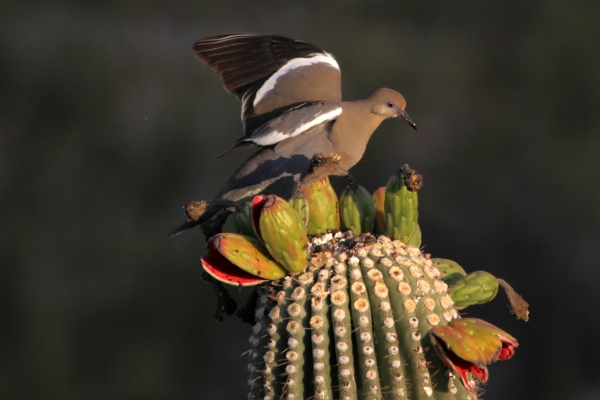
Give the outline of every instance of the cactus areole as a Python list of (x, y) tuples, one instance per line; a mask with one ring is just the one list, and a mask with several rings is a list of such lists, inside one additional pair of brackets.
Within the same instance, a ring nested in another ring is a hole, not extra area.
[[(433, 259), (420, 251), (421, 233), (418, 223), (417, 190), (422, 183), (420, 176), (406, 166), (388, 182), (385, 194), (380, 188), (372, 198), (363, 188), (348, 190), (341, 196), (340, 204), (327, 179), (311, 184), (303, 193), (303, 200), (291, 204), (273, 195), (257, 195), (246, 211), (258, 239), (231, 233), (220, 233), (207, 240), (208, 254), (202, 257), (202, 265), (209, 274), (221, 282), (239, 286), (259, 285), (251, 300), (248, 322), (253, 321), (249, 355), (248, 400), (400, 399), (476, 400), (481, 385), (488, 380), (488, 364), (512, 357), (519, 343), (510, 334), (480, 319), (460, 317), (459, 310), (492, 301), (499, 286), (506, 287), (511, 303), (518, 302), (528, 318), (527, 305), (506, 282), (482, 270), (468, 275), (458, 263), (443, 259)], [(365, 229), (386, 230), (388, 235), (360, 232)], [(339, 231), (340, 207), (344, 226), (348, 231)]]

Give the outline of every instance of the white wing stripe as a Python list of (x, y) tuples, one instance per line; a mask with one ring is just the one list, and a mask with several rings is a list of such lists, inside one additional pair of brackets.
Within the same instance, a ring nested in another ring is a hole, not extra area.
[(266, 133), (255, 138), (249, 138), (244, 141), (250, 141), (261, 146), (266, 146), (274, 144), (288, 138), (294, 137), (320, 124), (337, 118), (342, 112), (342, 107), (340, 106), (324, 114), (314, 116), (316, 117), (307, 122), (300, 125), (292, 132), (281, 132), (277, 130), (264, 132)]
[(275, 87), (277, 79), (297, 68), (308, 66), (318, 63), (324, 63), (338, 70), (340, 69), (338, 63), (330, 53), (317, 53), (308, 58), (299, 58), (291, 59), (267, 80), (260, 88), (257, 92), (252, 106), (256, 106), (265, 95)]

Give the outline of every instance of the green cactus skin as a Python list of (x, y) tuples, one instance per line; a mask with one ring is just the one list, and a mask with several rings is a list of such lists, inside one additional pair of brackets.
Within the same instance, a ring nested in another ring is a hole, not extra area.
[(352, 335), (351, 315), (349, 307), (349, 301), (347, 280), (344, 274), (335, 274), (331, 279), (331, 293), (330, 297), (332, 322), (334, 335), (335, 359), (337, 363), (337, 380), (339, 388), (339, 396), (344, 399), (348, 398), (353, 399), (357, 397), (357, 391), (355, 379), (355, 371)]
[[(374, 330), (375, 345), (375, 352), (381, 366), (380, 377), (383, 396), (395, 396), (399, 398), (406, 398), (407, 394), (406, 383), (406, 378), (403, 374), (402, 363), (400, 359), (400, 352), (392, 307), (390, 302), (388, 286), (384, 282), (384, 275), (379, 269), (374, 267), (378, 260), (378, 256), (382, 256), (381, 251), (374, 247), (370, 250), (372, 257), (367, 257), (366, 249), (358, 249), (356, 253), (360, 258), (353, 256), (348, 261), (352, 278), (364, 277), (363, 281), (365, 285), (371, 302), (372, 312), (372, 325), (381, 328)], [(385, 258), (384, 264), (389, 264)]]
[(375, 220), (375, 206), (371, 194), (363, 187), (359, 185), (351, 184), (342, 193), (339, 200), (339, 204), (341, 221), (341, 228), (343, 231), (352, 230), (355, 235), (360, 235), (367, 232), (373, 232)]
[(314, 393), (315, 399), (333, 399), (333, 394), (331, 374), (330, 351), (330, 340), (329, 333), (331, 324), (328, 317), (330, 308), (330, 304), (328, 296), (328, 291), (330, 279), (329, 271), (323, 270), (318, 272), (314, 271), (316, 284), (311, 287), (311, 316), (309, 324), (311, 329), (311, 338), (314, 362), (313, 367), (315, 389)]
[[(362, 273), (356, 262), (348, 263), (348, 274), (350, 281), (350, 291), (353, 302), (351, 309), (352, 317), (354, 324), (359, 326), (355, 331), (355, 341), (360, 347), (357, 352), (358, 355), (357, 364), (363, 367), (362, 373), (357, 374), (357, 380), (359, 395), (363, 398), (369, 400), (377, 400), (381, 398), (382, 389), (378, 369), (378, 356), (375, 351), (373, 321), (371, 306), (369, 299), (369, 294), (363, 279)], [(343, 267), (346, 260), (346, 256), (343, 252), (339, 257), (339, 265)], [(383, 359), (387, 358), (386, 354)]]
[(296, 197), (289, 201), (290, 205), (295, 209), (299, 216), (301, 221), (306, 229), (309, 219), (309, 214), (308, 201), (301, 197)]
[(449, 285), (453, 284), (467, 275), (464, 269), (457, 263), (451, 260), (439, 258), (433, 258), (432, 261), (435, 267), (440, 271), (441, 275), (441, 279)]
[[(469, 393), (456, 375), (445, 373), (446, 369), (433, 348), (428, 334), (434, 326), (442, 326), (459, 317), (439, 271), (417, 248), (405, 245), (399, 241), (380, 236), (373, 243), (373, 236), (366, 235), (353, 248), (343, 244), (345, 239), (332, 239), (327, 252), (323, 253), (326, 262), (311, 264), (307, 272), (283, 280), (283, 291), (280, 281), (270, 282), (265, 290), (278, 291), (265, 312), (257, 313), (261, 326), (266, 325), (269, 338), (267, 346), (255, 348), (260, 354), (252, 358), (267, 360), (264, 366), (257, 364), (254, 371), (260, 371), (260, 376), (251, 375), (254, 380), (262, 382), (262, 389), (257, 392), (252, 389), (250, 398), (272, 400), (281, 398), (298, 400), (312, 399), (413, 399), (476, 400), (476, 387)], [(267, 321), (262, 321), (258, 315), (266, 315)], [(278, 372), (274, 365), (279, 365), (283, 372)]]
[(250, 203), (244, 203), (242, 207), (234, 213), (234, 221), (236, 229), (239, 233), (245, 236), (256, 238), (256, 234), (255, 233), (250, 214)]
[(378, 235), (385, 235), (387, 230), (384, 206), (385, 204), (385, 187), (381, 187), (373, 193), (372, 198), (374, 203), (376, 215), (374, 227), (374, 233)]
[(267, 249), (273, 258), (288, 271), (295, 273), (302, 272), (307, 265), (308, 251), (308, 239), (305, 228), (302, 223), (297, 213), (288, 202), (276, 196), (268, 196), (268, 199), (262, 208), (259, 223), (261, 237)]
[(498, 280), (491, 274), (484, 271), (477, 271), (467, 275), (463, 278), (455, 282), (450, 286), (448, 291), (454, 302), (457, 309), (461, 310), (471, 305), (484, 304), (493, 300), (498, 292)]
[(259, 289), (258, 307), (255, 313), (257, 321), (253, 327), (249, 341), (252, 347), (248, 353), (251, 363), (247, 366), (251, 376), (248, 381), (249, 391), (250, 395), (257, 397), (262, 391), (266, 392), (272, 389), (269, 384), (265, 385), (265, 381), (261, 379), (263, 374), (272, 374), (272, 366), (267, 361), (271, 356), (260, 354), (259, 349), (269, 348), (270, 342), (270, 338), (268, 331), (270, 322), (269, 317), (265, 314), (269, 303), (268, 296), (264, 288)]
[(418, 226), (418, 201), (417, 192), (409, 190), (405, 183), (405, 180), (401, 170), (390, 178), (386, 187), (384, 208), (386, 221), (386, 235), (395, 240), (399, 240), (409, 245), (418, 247), (421, 243), (421, 235)]
[(264, 358), (266, 366), (263, 384), (265, 388), (264, 400), (273, 399), (280, 399), (285, 388), (285, 382), (278, 381), (277, 378), (285, 374), (285, 353), (288, 348), (288, 344), (286, 340), (282, 339), (281, 333), (284, 332), (289, 318), (287, 311), (288, 306), (291, 304), (291, 296), (294, 288), (292, 278), (286, 277), (283, 281), (283, 288), (275, 295), (276, 304), (268, 313), (271, 323), (267, 325), (267, 332), (269, 336), (268, 346)]
[(287, 308), (287, 313), (289, 317), (286, 327), (286, 331), (288, 335), (288, 349), (285, 355), (287, 380), (284, 387), (283, 392), (288, 394), (288, 399), (292, 394), (294, 399), (302, 399), (305, 394), (304, 380), (305, 374), (310, 375), (309, 371), (305, 371), (303, 367), (304, 363), (313, 364), (310, 349), (310, 338), (309, 331), (303, 328), (308, 325), (308, 315), (307, 308), (310, 303), (308, 299), (307, 286), (313, 283), (313, 277), (311, 273), (305, 273), (298, 276), (294, 283), (294, 288), (291, 295), (292, 302)]
[(308, 235), (321, 235), (325, 233), (329, 230), (339, 230), (340, 226), (340, 218), (338, 206), (338, 199), (336, 194), (327, 177), (325, 179), (312, 183), (302, 190), (302, 197), (306, 199), (308, 203), (309, 219), (306, 229)]
[[(390, 242), (381, 240), (387, 237), (380, 237), (381, 250), (373, 247), (370, 251), (370, 255), (373, 260), (378, 258), (379, 262), (375, 265), (383, 277), (383, 282), (389, 287), (397, 290), (389, 290), (389, 297), (393, 304), (402, 304), (401, 313), (394, 309), (394, 316), (402, 358), (408, 361), (403, 372), (408, 382), (417, 382), (418, 398), (425, 398), (432, 389), (432, 376), (423, 364), (434, 365), (436, 360), (427, 353), (428, 346), (421, 344), (422, 333), (439, 323), (440, 318), (451, 319), (452, 315), (439, 306), (440, 300), (440, 293), (446, 290), (447, 286), (435, 280), (438, 276), (438, 272), (429, 265), (429, 261), (423, 260), (422, 270), (413, 264), (413, 258), (418, 260), (422, 255), (417, 248), (405, 246), (398, 241)], [(390, 263), (388, 258), (381, 258), (382, 253), (389, 257), (394, 257), (394, 261)], [(415, 301), (425, 296), (424, 301)], [(427, 318), (417, 316), (427, 314)]]

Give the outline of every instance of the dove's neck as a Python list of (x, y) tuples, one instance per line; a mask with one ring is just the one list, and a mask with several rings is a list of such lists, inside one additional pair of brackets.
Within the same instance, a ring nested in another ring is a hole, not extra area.
[(368, 142), (375, 130), (386, 117), (372, 113), (370, 103), (365, 100), (360, 100), (352, 102), (342, 102), (342, 113), (334, 125), (330, 137), (336, 151), (341, 157), (340, 164), (342, 168), (348, 169), (355, 165), (361, 158), (365, 151)]

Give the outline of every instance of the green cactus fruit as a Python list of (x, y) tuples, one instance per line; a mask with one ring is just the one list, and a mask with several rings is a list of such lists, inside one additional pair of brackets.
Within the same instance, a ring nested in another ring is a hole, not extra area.
[(415, 228), (412, 234), (407, 240), (406, 244), (409, 245), (419, 247), (421, 244), (422, 240), (422, 236), (420, 227), (418, 223), (415, 223)]
[(466, 335), (448, 326), (436, 326), (431, 330), (429, 334), (432, 345), (437, 354), (443, 361), (445, 365), (458, 375), (465, 388), (470, 391), (474, 390), (467, 373), (470, 373), (483, 382), (487, 382), (488, 378), (488, 371), (485, 363), (486, 357), (476, 341), (470, 335)]
[(350, 229), (357, 236), (367, 232), (373, 232), (375, 217), (375, 206), (371, 195), (364, 187), (354, 184), (350, 184), (342, 193), (339, 200), (339, 204), (341, 220), (341, 229), (345, 231)]
[(500, 360), (505, 360), (510, 358), (514, 355), (516, 346), (518, 348), (518, 342), (514, 337), (497, 327), (483, 320), (475, 318), (462, 318), (464, 319), (453, 320), (449, 324), (452, 328), (469, 335), (475, 340), (480, 342), (479, 346), (483, 349), (487, 357), (487, 364)]
[(438, 270), (440, 270), (442, 280), (449, 285), (453, 285), (452, 284), (466, 276), (467, 274), (463, 268), (457, 263), (451, 260), (439, 258), (435, 258), (431, 260)]
[(268, 280), (275, 280), (280, 279), (286, 275), (286, 270), (272, 259), (267, 251), (258, 240), (234, 233), (220, 233), (210, 238), (207, 243), (208, 255), (203, 256), (201, 260), (204, 269), (217, 280), (231, 285), (250, 286), (258, 284)]
[(308, 203), (309, 219), (306, 229), (309, 236), (325, 234), (328, 230), (339, 230), (340, 226), (340, 218), (338, 206), (338, 199), (334, 190), (330, 184), (328, 176), (325, 179), (312, 183), (302, 190), (302, 197), (306, 199)]
[(301, 221), (306, 229), (309, 219), (309, 214), (308, 201), (301, 197), (293, 197), (289, 202), (291, 206), (295, 209), (299, 216)]
[(240, 234), (251, 237), (256, 237), (256, 236), (250, 215), (250, 207), (249, 203), (244, 203), (241, 208), (237, 210), (234, 214), (234, 222), (237, 230)]
[(372, 198), (374, 203), (376, 216), (375, 220), (374, 229), (374, 233), (378, 235), (382, 235), (386, 233), (386, 222), (384, 206), (385, 204), (385, 187), (381, 187), (373, 193)]
[(422, 178), (407, 166), (403, 166), (398, 172), (389, 179), (386, 187), (384, 208), (386, 223), (386, 234), (392, 238), (413, 246), (420, 246), (421, 240), (420, 230), (418, 227), (418, 200), (417, 191), (422, 184)]
[(294, 273), (302, 272), (307, 265), (308, 254), (309, 252), (308, 239), (305, 228), (296, 210), (286, 201), (279, 197), (273, 195), (269, 195), (264, 202), (258, 202), (259, 205), (253, 205), (253, 215), (255, 211), (254, 207), (262, 206), (260, 210), (259, 226), (259, 230), (261, 238), (265, 244), (268, 251), (274, 259), (288, 271)]
[(480, 304), (484, 304), (494, 299), (498, 291), (498, 280), (491, 274), (484, 271), (477, 271), (467, 275), (461, 279), (455, 282), (449, 287), (448, 291), (454, 302), (457, 309), (461, 310), (471, 305)]

